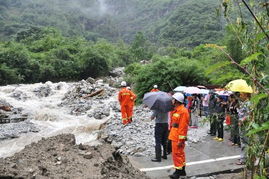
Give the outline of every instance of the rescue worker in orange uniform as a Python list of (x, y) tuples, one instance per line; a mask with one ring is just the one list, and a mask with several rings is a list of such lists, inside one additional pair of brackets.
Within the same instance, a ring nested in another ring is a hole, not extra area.
[(172, 175), (168, 176), (173, 179), (177, 179), (181, 176), (186, 176), (185, 165), (185, 154), (184, 150), (185, 146), (185, 142), (187, 138), (187, 134), (189, 122), (189, 114), (188, 109), (184, 107), (184, 95), (181, 93), (176, 93), (172, 96), (173, 100), (172, 101), (174, 105), (175, 106), (174, 111), (171, 112), (171, 127), (169, 135), (169, 140), (173, 141), (172, 142), (172, 157), (174, 165), (175, 171)]
[(132, 93), (126, 88), (127, 84), (125, 81), (122, 81), (121, 84), (121, 89), (118, 95), (118, 100), (121, 106), (122, 119), (122, 123), (125, 125), (129, 123), (132, 119), (132, 104), (133, 98), (134, 98)]
[(132, 88), (128, 86), (127, 89), (130, 91), (131, 95), (131, 104), (130, 102), (131, 106), (131, 110), (130, 117), (128, 120), (129, 123), (133, 122), (132, 121), (133, 114), (133, 110), (135, 105), (136, 95), (131, 89)]
[(149, 92), (158, 92), (159, 90), (157, 85), (154, 85), (152, 90)]

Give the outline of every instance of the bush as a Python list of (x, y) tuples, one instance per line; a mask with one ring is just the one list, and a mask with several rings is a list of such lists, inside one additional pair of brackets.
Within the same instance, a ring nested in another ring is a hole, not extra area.
[(183, 57), (175, 59), (167, 57), (162, 57), (162, 58), (150, 64), (138, 67), (141, 69), (137, 69), (133, 68), (138, 65), (134, 64), (126, 68), (126, 73), (134, 77), (131, 79), (136, 83), (135, 90), (137, 93), (140, 100), (146, 92), (149, 92), (154, 84), (158, 84), (160, 90), (165, 91), (171, 91), (176, 87), (180, 85), (184, 85), (189, 86), (201, 84), (205, 83), (207, 80), (204, 75), (204, 71), (199, 61), (189, 59)]

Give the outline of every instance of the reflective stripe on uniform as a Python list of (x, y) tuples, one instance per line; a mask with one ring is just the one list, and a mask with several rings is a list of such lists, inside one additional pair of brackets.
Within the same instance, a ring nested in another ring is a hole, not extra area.
[(179, 135), (179, 139), (186, 139), (188, 137), (184, 136)]
[(176, 169), (182, 170), (183, 167), (178, 167), (174, 166), (175, 170)]
[(176, 113), (175, 114), (174, 112), (173, 117), (180, 117), (180, 114)]
[(122, 95), (132, 95), (129, 93), (122, 93)]
[(129, 120), (126, 118), (122, 118), (122, 121)]
[(186, 162), (184, 162), (182, 167), (178, 167), (174, 165), (175, 170), (176, 169), (180, 169), (179, 170), (183, 169), (184, 166), (186, 166)]

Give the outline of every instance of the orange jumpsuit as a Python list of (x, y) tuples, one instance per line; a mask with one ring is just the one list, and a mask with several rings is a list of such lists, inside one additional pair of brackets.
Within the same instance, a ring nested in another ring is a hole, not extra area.
[(130, 111), (131, 109), (130, 114), (130, 119), (129, 117), (128, 121), (130, 124), (132, 122), (133, 110), (135, 103), (136, 97), (135, 93), (134, 93), (130, 90), (129, 90), (131, 94), (131, 101), (130, 105), (131, 103), (131, 107)]
[(118, 96), (118, 101), (120, 102), (121, 108), (122, 118), (122, 122), (125, 126), (126, 123), (127, 125), (130, 120), (131, 122), (132, 115), (132, 111), (133, 105), (132, 107), (133, 101), (132, 103), (134, 96), (133, 98), (133, 93), (129, 90), (126, 88), (122, 88), (119, 93)]
[(154, 88), (149, 92), (158, 92), (160, 90), (158, 89)]
[[(185, 166), (185, 154), (184, 150), (185, 146), (185, 140), (187, 139), (187, 135), (189, 120), (189, 114), (188, 110), (183, 106), (185, 105), (179, 105), (181, 106), (177, 106), (174, 111), (171, 112), (171, 127), (169, 135), (169, 140), (173, 141), (172, 142), (172, 157), (175, 169), (181, 169)], [(181, 146), (178, 146), (179, 142), (183, 142)]]

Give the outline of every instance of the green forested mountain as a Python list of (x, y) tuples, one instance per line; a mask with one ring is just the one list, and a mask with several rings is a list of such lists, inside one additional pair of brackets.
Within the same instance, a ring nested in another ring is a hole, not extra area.
[(178, 46), (195, 46), (201, 43), (211, 42), (221, 38), (223, 30), (223, 24), (215, 11), (220, 1), (212, 0), (117, 0), (0, 0), (0, 40), (8, 40), (18, 32), (29, 28), (29, 26), (37, 26), (54, 27), (60, 29), (65, 36), (72, 36), (81, 35), (90, 40), (95, 40), (98, 38), (104, 38), (112, 41), (116, 41), (121, 38), (127, 42), (131, 42), (137, 32), (142, 32), (151, 41), (161, 45), (168, 45), (172, 44)]
[[(209, 51), (199, 44), (219, 42), (227, 46), (227, 50), (236, 61), (240, 62), (246, 56), (241, 44), (233, 31), (234, 27), (230, 26), (225, 33), (223, 17), (217, 15), (217, 8), (223, 3), (213, 0), (92, 0), (0, 0), (0, 84), (19, 83), (29, 83), (42, 81), (77, 80), (90, 76), (94, 77), (105, 76), (109, 74), (110, 69), (119, 66), (126, 66), (144, 60), (151, 60), (152, 65), (146, 65), (142, 67), (138, 65), (131, 65), (127, 73), (131, 78), (126, 81), (140, 84), (144, 87), (163, 80), (168, 81), (172, 80), (166, 79), (167, 74), (175, 73), (176, 75), (184, 73), (189, 75), (180, 75), (180, 79), (173, 77), (171, 84), (161, 84), (166, 88), (180, 84), (186, 84), (191, 85), (205, 83), (223, 84), (231, 79), (242, 76), (242, 72), (227, 67), (219, 71), (208, 73), (208, 68), (216, 63), (222, 62), (228, 58), (215, 51)], [(159, 78), (155, 78), (155, 74), (158, 69), (166, 69), (166, 72), (161, 73)], [(238, 14), (231, 17), (237, 20)], [(225, 73), (226, 76), (218, 77)], [(243, 23), (243, 18), (239, 19)], [(146, 79), (146, 84), (142, 83)]]

